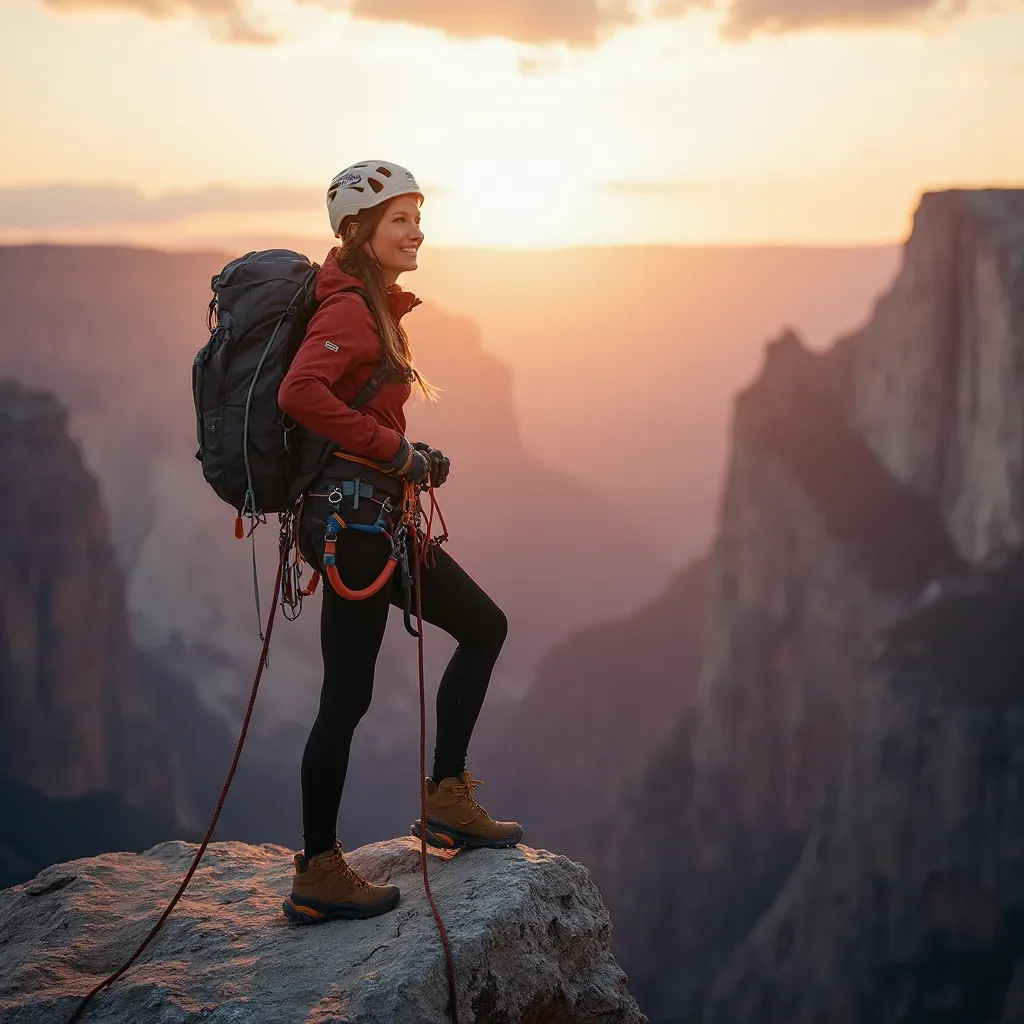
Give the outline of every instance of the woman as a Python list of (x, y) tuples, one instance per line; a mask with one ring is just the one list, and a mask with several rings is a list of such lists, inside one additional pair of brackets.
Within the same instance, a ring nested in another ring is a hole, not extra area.
[[(390, 534), (397, 521), (404, 481), (435, 487), (445, 483), (449, 462), (440, 451), (406, 441), (403, 407), (414, 386), (432, 400), (437, 393), (413, 366), (411, 349), (400, 319), (420, 301), (395, 283), (400, 274), (417, 269), (417, 252), (423, 241), (419, 210), (423, 197), (411, 173), (395, 164), (372, 161), (350, 166), (333, 180), (326, 196), (332, 229), (340, 241), (317, 274), (316, 294), (320, 304), (280, 389), (277, 401), (285, 414), (340, 446), (337, 459), (312, 487), (303, 507), (299, 539), (307, 561), (323, 568), (325, 528), (333, 510), (350, 525), (384, 525)], [(399, 573), (366, 600), (347, 600), (325, 582), (321, 619), (321, 644), (324, 672), (319, 711), (305, 747), (301, 769), (304, 851), (294, 856), (295, 878), (283, 911), (293, 923), (374, 916), (395, 908), (401, 895), (395, 885), (376, 885), (358, 875), (346, 862), (335, 832), (353, 732), (370, 705), (375, 667), (391, 605), (404, 602)], [(436, 846), (513, 846), (523, 835), (518, 823), (496, 821), (478, 804), (465, 762), (469, 741), (508, 628), (504, 613), (451, 557), (437, 546), (420, 576), (422, 618), (452, 635), (459, 643), (442, 677), (436, 699), (437, 731), (432, 776), (425, 780), (427, 841)], [(392, 549), (386, 534), (341, 528), (336, 541), (336, 566), (346, 588), (367, 588), (379, 575)], [(365, 401), (367, 384), (385, 361), (389, 372), (370, 399)]]

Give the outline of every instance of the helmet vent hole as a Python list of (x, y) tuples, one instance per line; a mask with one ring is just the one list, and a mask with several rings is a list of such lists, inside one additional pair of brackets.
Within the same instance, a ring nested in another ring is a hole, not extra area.
[(391, 171), (384, 167), (377, 167), (376, 172), (385, 176), (386, 177), (391, 177)]
[(372, 177), (368, 177), (367, 182), (375, 194), (383, 190), (384, 185)]
[(365, 190), (362, 186), (354, 185), (349, 187), (353, 190), (361, 193), (365, 191)]

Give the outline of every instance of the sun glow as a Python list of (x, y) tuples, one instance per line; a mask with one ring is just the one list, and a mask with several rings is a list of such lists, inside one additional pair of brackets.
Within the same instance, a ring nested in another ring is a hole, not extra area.
[(546, 247), (562, 245), (581, 234), (579, 220), (594, 216), (592, 203), (587, 202), (594, 190), (586, 183), (574, 183), (572, 170), (560, 168), (551, 161), (518, 161), (513, 164), (481, 161), (472, 165), (460, 164), (450, 183), (438, 197), (437, 217), (430, 211), (430, 220), (445, 224), (445, 232), (464, 240), (463, 244), (482, 245)]

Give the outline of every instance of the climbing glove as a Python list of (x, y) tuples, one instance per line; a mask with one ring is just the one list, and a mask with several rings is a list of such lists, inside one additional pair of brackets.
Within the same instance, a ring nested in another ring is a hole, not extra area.
[(431, 464), (427, 454), (414, 446), (410, 446), (406, 439), (402, 438), (398, 451), (392, 460), (382, 464), (389, 472), (413, 483), (422, 484), (431, 470)]
[(424, 442), (414, 442), (412, 447), (426, 455), (430, 463), (430, 481), (431, 487), (440, 487), (447, 479), (450, 469), (450, 461), (441, 450), (432, 448)]

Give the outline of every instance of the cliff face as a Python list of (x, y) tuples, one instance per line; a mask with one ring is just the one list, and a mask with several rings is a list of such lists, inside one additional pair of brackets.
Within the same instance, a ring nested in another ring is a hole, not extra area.
[(936, 502), (962, 554), (977, 560), (998, 546), (1024, 541), (1024, 344), (1024, 191), (991, 190), (924, 195), (894, 288), (879, 303), (871, 322), (856, 338), (858, 368), (850, 419), (880, 460), (898, 478)]
[(866, 680), (848, 755), (798, 867), (771, 908), (717, 978), (704, 1019), (715, 1024), (809, 1024), (818, 1020), (922, 1023), (936, 1020), (990, 1022), (1014, 1021), (1008, 988), (1024, 951), (1024, 648), (1024, 548), (1002, 566), (975, 572), (951, 585), (887, 629), (875, 669)]
[[(725, 1021), (899, 1020), (1000, 1021), (1016, 961), (1024, 952), (1024, 760), (1024, 646), (1019, 638), (1024, 606), (1021, 550), (1024, 522), (1024, 193), (993, 191), (924, 196), (900, 275), (868, 325), (849, 342), (857, 362), (848, 420), (891, 474), (923, 498), (943, 523), (965, 564), (953, 580), (928, 584), (922, 607), (902, 617), (880, 637), (878, 665), (865, 675), (851, 718), (852, 734), (831, 794), (797, 870), (771, 909), (716, 981), (706, 1020)], [(932, 566), (937, 578), (953, 567), (945, 560)]]
[(926, 502), (887, 473), (842, 418), (851, 382), (847, 350), (816, 357), (788, 332), (770, 346), (763, 375), (737, 402), (730, 467), (711, 567), (709, 621), (696, 683), (697, 705), (652, 762), (622, 809), (617, 836), (593, 867), (617, 925), (617, 941), (642, 1005), (655, 1017), (695, 1013), (706, 986), (731, 947), (746, 935), (792, 869), (826, 786), (835, 776), (875, 630), (906, 605), (937, 564), (956, 563), (952, 544)]
[(99, 790), (118, 790), (130, 803), (189, 816), (175, 761), (139, 681), (128, 634), (122, 582), (107, 535), (107, 523), (97, 488), (67, 430), (65, 411), (52, 396), (0, 382), (0, 603), (0, 774), (32, 786), (51, 797), (76, 797)]
[[(788, 331), (769, 346), (762, 374), (736, 402), (730, 465), (712, 562), (709, 625), (699, 673), (699, 700), (638, 782), (639, 801), (623, 810), (617, 836), (595, 868), (617, 925), (617, 947), (642, 1005), (654, 1018), (697, 1020), (717, 975), (809, 854), (806, 844), (829, 788), (841, 778), (856, 791), (859, 822), (882, 819), (881, 829), (900, 830), (907, 807), (935, 810), (926, 786), (905, 778), (905, 806), (885, 800), (886, 784), (845, 760), (850, 750), (885, 746), (891, 769), (893, 751), (921, 750), (928, 724), (897, 688), (885, 715), (873, 711), (870, 661), (879, 630), (908, 610), (931, 579), (965, 573), (972, 560), (1019, 535), (1024, 354), (1020, 250), (1024, 211), (1019, 193), (951, 194), (924, 197), (898, 280), (866, 328), (815, 357)], [(781, 957), (797, 979), (809, 957), (828, 959), (838, 977), (852, 952), (840, 943), (857, 914), (857, 881), (835, 860), (828, 869), (835, 900), (817, 902), (813, 893), (802, 893), (805, 917), (831, 920), (794, 949), (794, 924), (783, 929)], [(816, 1020), (822, 1005), (806, 999), (807, 1018), (774, 1011), (775, 976), (732, 967), (715, 990), (711, 1019), (746, 1021)], [(948, 765), (949, 784), (964, 794), (953, 816), (966, 821), (973, 767), (984, 754), (984, 731), (945, 723), (964, 751)], [(941, 872), (947, 833), (933, 829), (936, 870)], [(1013, 858), (1013, 841), (993, 854), (1006, 871)], [(902, 878), (893, 884), (906, 901), (921, 890)], [(839, 812), (843, 837), (859, 827)], [(982, 842), (966, 828), (962, 843)]]

